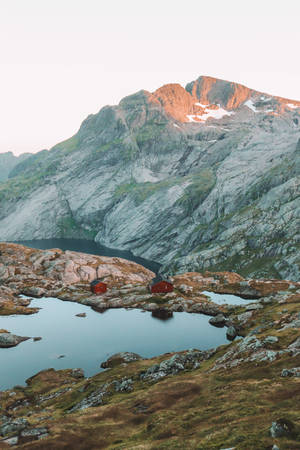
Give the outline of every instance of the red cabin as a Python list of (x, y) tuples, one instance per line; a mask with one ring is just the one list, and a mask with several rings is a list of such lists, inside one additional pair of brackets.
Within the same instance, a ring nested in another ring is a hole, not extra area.
[(90, 283), (91, 291), (95, 294), (102, 294), (106, 292), (107, 290), (107, 284), (102, 281), (98, 279), (95, 280)]
[(150, 289), (151, 293), (167, 293), (172, 292), (174, 288), (172, 283), (169, 282), (165, 280), (162, 280), (150, 285)]

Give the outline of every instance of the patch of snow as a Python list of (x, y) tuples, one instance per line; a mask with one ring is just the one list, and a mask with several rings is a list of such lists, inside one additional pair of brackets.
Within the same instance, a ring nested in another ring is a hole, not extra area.
[[(232, 111), (228, 111), (217, 105), (217, 108), (212, 108), (205, 105), (201, 105), (202, 106), (205, 108), (203, 113), (201, 114), (187, 115), (189, 122), (205, 122), (208, 118), (219, 119), (220, 119), (225, 116), (229, 116), (234, 114), (236, 113)], [(200, 104), (199, 103), (195, 105), (200, 105)]]
[(255, 113), (259, 112), (255, 106), (254, 105), (253, 101), (250, 99), (248, 100), (243, 104), (246, 106), (250, 109)]
[(292, 103), (287, 104), (288, 107), (294, 109), (300, 108), (300, 106), (296, 105)]
[(203, 108), (206, 108), (210, 105), (205, 105), (200, 103), (196, 103), (194, 104)]
[(206, 120), (211, 117), (217, 119), (219, 119), (225, 116), (230, 116), (234, 114), (236, 114), (232, 111), (228, 111), (220, 107), (217, 109), (211, 109), (207, 108), (206, 110), (207, 112), (200, 117), (204, 120)]
[(199, 122), (195, 120), (194, 121), (194, 117), (197, 117), (194, 115), (187, 115), (187, 117), (190, 123), (191, 122)]

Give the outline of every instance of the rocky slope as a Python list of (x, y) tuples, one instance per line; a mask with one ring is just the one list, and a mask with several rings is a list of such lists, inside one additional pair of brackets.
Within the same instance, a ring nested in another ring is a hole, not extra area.
[(10, 180), (0, 185), (0, 240), (17, 240), (60, 237), (79, 237), (93, 239), (109, 247), (132, 250), (135, 254), (163, 263), (163, 271), (173, 273), (194, 270), (235, 270), (245, 276), (286, 278), (297, 280), (299, 276), (299, 232), (300, 102), (272, 96), (252, 90), (238, 84), (207, 77), (201, 77), (184, 88), (177, 84), (165, 85), (153, 93), (141, 91), (122, 100), (118, 106), (108, 106), (85, 120), (76, 135), (46, 152), (41, 152), (27, 164), (16, 166)]
[[(205, 303), (205, 298), (199, 299), (203, 290), (237, 293), (258, 298), (249, 305), (216, 308), (209, 311), (219, 321), (215, 325), (235, 328), (236, 334), (232, 343), (206, 351), (196, 349), (144, 359), (130, 351), (112, 356), (106, 361), (100, 361), (98, 365), (109, 369), (87, 379), (81, 369), (59, 370), (47, 369), (26, 380), (26, 387), (18, 386), (0, 393), (0, 448), (49, 449), (138, 449), (182, 449), (217, 450), (233, 448), (237, 450), (264, 450), (268, 449), (295, 450), (299, 448), (300, 430), (299, 407), (300, 345), (300, 283), (280, 280), (246, 280), (236, 273), (199, 273), (193, 272), (174, 276), (174, 297), (167, 294), (155, 298), (159, 306), (177, 311), (197, 312), (194, 306)], [(73, 252), (62, 252), (56, 249), (40, 251), (13, 244), (0, 244), (1, 303), (0, 314), (35, 312), (25, 305), (18, 305), (23, 299), (18, 295), (28, 288), (33, 296), (60, 294), (62, 299), (81, 302), (84, 297), (99, 303), (99, 298), (88, 293), (90, 270), (105, 271), (111, 286), (111, 298), (101, 297), (107, 307), (127, 307), (147, 305), (150, 299), (142, 298), (149, 279), (154, 275), (140, 266), (117, 258), (104, 258)], [(13, 303), (24, 310), (13, 311), (6, 307)], [(222, 312), (223, 323), (216, 314)], [(117, 303), (112, 303), (113, 296)]]

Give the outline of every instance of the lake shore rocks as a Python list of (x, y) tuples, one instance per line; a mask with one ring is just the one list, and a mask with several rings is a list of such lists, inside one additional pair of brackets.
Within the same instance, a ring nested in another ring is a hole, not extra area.
[(4, 330), (0, 330), (0, 348), (7, 348), (14, 347), (23, 342), (31, 338), (29, 337), (18, 336)]

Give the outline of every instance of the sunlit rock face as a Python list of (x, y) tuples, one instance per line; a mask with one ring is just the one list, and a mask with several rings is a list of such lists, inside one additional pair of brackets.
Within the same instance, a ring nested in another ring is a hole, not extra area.
[[(12, 169), (10, 181), (0, 184), (0, 240), (8, 240), (71, 237), (93, 239), (109, 247), (132, 250), (136, 254), (162, 263), (165, 274), (199, 270), (231, 270), (255, 278), (263, 277), (286, 278), (295, 280), (299, 278), (299, 231), (300, 102), (258, 92), (238, 84), (209, 77), (200, 77), (183, 88), (178, 84), (170, 84), (162, 87), (153, 93), (142, 91), (124, 98), (117, 106), (106, 106), (83, 122), (77, 134), (68, 140), (21, 163)], [(91, 277), (86, 271), (84, 277)]]

